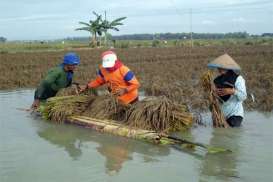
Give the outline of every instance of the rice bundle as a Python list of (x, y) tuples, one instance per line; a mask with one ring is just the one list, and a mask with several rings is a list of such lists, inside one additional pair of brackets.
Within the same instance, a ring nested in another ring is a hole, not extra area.
[(187, 106), (175, 103), (171, 101), (165, 96), (147, 98), (132, 105), (122, 105), (114, 96), (110, 95), (94, 96), (79, 95), (75, 96), (69, 96), (55, 97), (48, 99), (48, 100), (42, 113), (45, 119), (57, 122), (64, 122), (68, 117), (77, 115), (100, 119), (114, 120), (122, 122), (126, 125), (139, 129), (151, 130), (161, 132), (178, 131), (189, 127), (193, 121), (193, 117), (191, 113), (189, 113)]
[(56, 122), (64, 122), (69, 116), (76, 115), (88, 116), (89, 117), (101, 119), (109, 119), (121, 121), (124, 120), (126, 108), (126, 106), (120, 104), (116, 98), (110, 95), (95, 96), (79, 95), (69, 96), (55, 97), (48, 99), (42, 112), (44, 118), (48, 120), (52, 120)]
[(78, 95), (78, 88), (77, 90), (76, 86), (72, 85), (74, 86), (72, 86), (65, 88), (62, 89), (57, 92), (56, 96), (59, 97), (65, 96)]
[(134, 104), (127, 110), (125, 123), (131, 127), (139, 128), (147, 130), (153, 130), (159, 132), (163, 132), (178, 131), (187, 128), (192, 124), (193, 118), (192, 114), (188, 113), (188, 108), (184, 105), (178, 104), (171, 102), (168, 98), (164, 96), (154, 97), (147, 98), (141, 101)]
[(201, 76), (202, 85), (204, 89), (205, 93), (206, 91), (208, 95), (208, 99), (210, 103), (212, 115), (213, 126), (216, 127), (222, 127), (227, 128), (228, 126), (228, 125), (222, 112), (220, 107), (218, 97), (214, 91), (215, 88), (213, 83), (212, 82), (212, 71), (207, 71), (209, 72), (204, 73), (202, 77)]
[(106, 95), (104, 95), (96, 97), (92, 103), (92, 104), (88, 106), (88, 107), (82, 115), (100, 119), (109, 119), (116, 120), (120, 121), (124, 119), (125, 114), (126, 106), (117, 101), (119, 100), (118, 99), (110, 94)]
[(84, 93), (79, 94), (79, 93), (78, 89), (76, 85), (72, 85), (72, 86), (65, 88), (62, 89), (57, 92), (56, 97), (68, 96), (77, 95), (87, 95), (92, 96), (90, 95), (96, 96), (98, 95), (97, 91), (94, 89), (88, 89), (83, 92)]
[(85, 111), (89, 104), (93, 102), (94, 98), (95, 97), (89, 96), (63, 96), (61, 97), (53, 97), (47, 100), (47, 102), (42, 112), (44, 118), (48, 120), (51, 120), (57, 122), (64, 122), (67, 118), (68, 116), (77, 115), (81, 114), (84, 110)]

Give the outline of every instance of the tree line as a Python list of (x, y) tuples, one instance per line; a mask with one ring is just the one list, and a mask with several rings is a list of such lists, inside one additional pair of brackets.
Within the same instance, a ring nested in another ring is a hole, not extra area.
[[(126, 35), (112, 36), (108, 35), (108, 38), (111, 38), (111, 40), (185, 40), (190, 39), (191, 36), (190, 33), (159, 33), (155, 34), (130, 34)], [(231, 33), (192, 33), (193, 39), (243, 39), (253, 37), (273, 37), (273, 33), (264, 33), (261, 35), (250, 35), (249, 33), (245, 32), (235, 32)], [(86, 41), (90, 38), (86, 37), (72, 37), (65, 40), (69, 40)]]
[[(119, 40), (156, 40), (154, 39), (163, 40), (171, 40), (178, 39), (182, 40), (185, 39), (189, 39), (191, 38), (191, 34), (189, 33), (160, 33), (158, 34), (137, 34), (129, 35), (113, 36), (114, 39)], [(233, 33), (192, 33), (193, 40), (194, 39), (218, 39), (237, 38), (247, 38), (251, 36), (246, 32), (235, 32)]]
[(7, 39), (5, 37), (1, 37), (0, 35), (0, 43), (3, 43), (7, 41)]

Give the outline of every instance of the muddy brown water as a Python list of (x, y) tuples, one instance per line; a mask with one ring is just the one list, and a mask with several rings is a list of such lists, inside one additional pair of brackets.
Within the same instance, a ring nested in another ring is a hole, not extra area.
[[(33, 90), (19, 90), (21, 91), (0, 92), (0, 182), (28, 182), (32, 181), (47, 182), (63, 182), (122, 181), (150, 181), (176, 181), (244, 181), (272, 181), (273, 152), (273, 131), (272, 127), (273, 121), (273, 113), (248, 112), (241, 128), (233, 129), (213, 129), (209, 126), (193, 128), (191, 132), (182, 134), (185, 138), (211, 145), (220, 146), (231, 149), (233, 153), (209, 154), (202, 150), (182, 150), (171, 147), (158, 146), (142, 142), (95, 132), (91, 130), (70, 125), (58, 125), (46, 122), (38, 117), (32, 116), (28, 113), (15, 108), (26, 108), (31, 104), (33, 96)], [(209, 124), (209, 117), (205, 113), (204, 118)]]

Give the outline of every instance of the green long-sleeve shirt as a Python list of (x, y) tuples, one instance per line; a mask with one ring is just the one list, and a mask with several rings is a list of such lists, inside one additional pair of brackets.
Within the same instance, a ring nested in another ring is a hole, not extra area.
[(46, 79), (43, 79), (37, 89), (36, 89), (34, 98), (37, 99), (41, 100), (45, 100), (51, 97), (54, 97), (60, 89), (65, 88), (71, 85), (71, 80), (68, 80), (67, 77), (67, 72), (64, 71), (63, 67), (59, 66), (56, 67), (51, 69), (50, 69), (47, 74), (45, 78)]

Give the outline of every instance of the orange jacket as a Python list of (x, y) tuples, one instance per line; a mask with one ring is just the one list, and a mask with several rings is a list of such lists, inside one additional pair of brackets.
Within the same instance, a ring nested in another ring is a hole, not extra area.
[(102, 68), (102, 66), (101, 65), (96, 78), (96, 79), (89, 82), (88, 85), (89, 88), (95, 88), (100, 86), (104, 84), (107, 84), (111, 91), (111, 93), (115, 93), (118, 89), (126, 88), (128, 92), (123, 95), (118, 97), (119, 100), (125, 104), (128, 104), (137, 99), (138, 95), (138, 89), (140, 85), (134, 74), (127, 66), (123, 65), (121, 61), (117, 60), (113, 68)]

